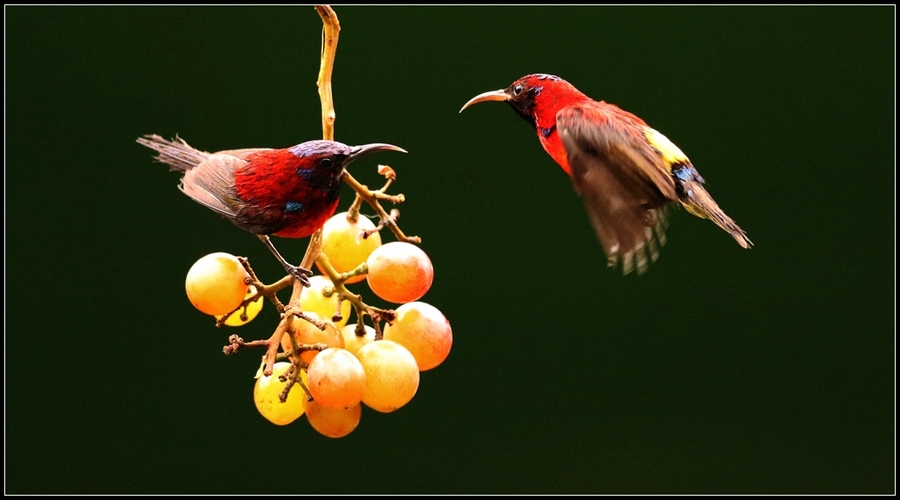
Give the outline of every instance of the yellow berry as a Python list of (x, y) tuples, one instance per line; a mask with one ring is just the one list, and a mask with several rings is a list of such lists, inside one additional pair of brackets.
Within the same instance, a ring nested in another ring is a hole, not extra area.
[(247, 293), (248, 286), (244, 281), (249, 275), (235, 255), (222, 252), (218, 252), (204, 256), (193, 264), (187, 275), (185, 285), (187, 295), (192, 304), (200, 311), (210, 315), (223, 315), (236, 309), (242, 302)]
[(277, 362), (273, 368), (273, 374), (268, 377), (262, 375), (256, 379), (253, 394), (255, 404), (260, 414), (273, 423), (279, 425), (287, 425), (301, 416), (304, 412), (304, 402), (308, 399), (304, 390), (298, 384), (294, 384), (291, 388), (286, 401), (282, 403), (279, 398), (287, 383), (280, 381), (279, 376), (287, 373), (291, 366), (291, 362)]
[[(322, 226), (322, 253), (326, 255), (330, 263), (338, 273), (350, 272), (364, 262), (373, 251), (381, 245), (381, 235), (375, 231), (366, 238), (362, 238), (361, 231), (375, 229), (375, 224), (365, 216), (360, 215), (355, 223), (347, 220), (347, 211), (333, 216)], [(359, 275), (348, 279), (347, 284), (359, 282), (365, 279), (365, 275)]]
[[(261, 296), (247, 305), (246, 308), (242, 308), (236, 311), (225, 320), (224, 324), (232, 327), (242, 326), (250, 322), (258, 315), (262, 308), (265, 297)], [(256, 288), (250, 285), (244, 300), (249, 298), (256, 294)], [(223, 315), (216, 315), (216, 319), (221, 319)]]
[[(337, 296), (334, 292), (326, 298), (324, 291), (329, 288), (333, 288), (333, 284), (327, 276), (321, 275), (317, 275), (309, 278), (310, 282), (310, 287), (304, 287), (300, 295), (300, 307), (305, 312), (312, 312), (324, 318), (333, 320), (333, 316), (337, 310)], [(341, 320), (334, 322), (335, 326), (339, 329), (345, 325), (349, 319), (352, 304), (348, 301), (343, 301), (341, 305)]]
[(389, 340), (372, 341), (362, 347), (357, 351), (356, 356), (360, 361), (365, 371), (366, 377), (366, 387), (362, 402), (374, 410), (384, 413), (395, 411), (410, 401), (415, 394), (419, 385), (420, 377), (416, 361), (412, 354), (400, 344)]

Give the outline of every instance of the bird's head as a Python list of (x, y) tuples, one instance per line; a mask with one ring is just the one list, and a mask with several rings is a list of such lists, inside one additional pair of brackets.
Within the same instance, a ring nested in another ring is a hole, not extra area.
[(342, 172), (344, 168), (352, 162), (360, 158), (379, 151), (396, 151), (406, 153), (404, 149), (389, 144), (375, 143), (356, 146), (349, 146), (340, 142), (324, 140), (312, 140), (292, 147), (288, 150), (310, 168), (315, 167), (316, 170), (334, 173), (336, 175)]
[(534, 127), (548, 127), (555, 119), (556, 112), (563, 107), (576, 102), (587, 97), (566, 81), (554, 75), (542, 74), (531, 74), (518, 79), (504, 89), (486, 92), (478, 95), (469, 100), (460, 110), (461, 112), (471, 105), (481, 102), (492, 101), (505, 101), (524, 119)]

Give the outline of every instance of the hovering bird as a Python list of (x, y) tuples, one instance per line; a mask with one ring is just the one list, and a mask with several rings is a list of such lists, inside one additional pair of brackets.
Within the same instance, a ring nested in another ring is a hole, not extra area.
[(255, 148), (231, 150), (209, 153), (195, 149), (178, 137), (174, 142), (156, 135), (145, 135), (136, 142), (158, 152), (157, 160), (184, 174), (179, 187), (186, 195), (229, 220), (239, 227), (258, 236), (288, 272), (308, 287), (311, 270), (289, 264), (270, 241), (269, 234), (286, 238), (300, 238), (310, 236), (332, 216), (338, 204), (344, 168), (353, 161), (377, 151), (407, 152), (396, 146), (378, 143), (355, 146), (349, 146), (335, 141), (315, 140), (282, 149)]
[(704, 181), (685, 154), (662, 134), (650, 127), (639, 117), (605, 101), (595, 101), (561, 78), (545, 74), (531, 74), (518, 79), (507, 88), (483, 93), (472, 98), (460, 109), (460, 113), (473, 104), (488, 101), (505, 101), (519, 115), (535, 128), (539, 140), (544, 149), (571, 177), (575, 190), (583, 199), (586, 210), (611, 267), (621, 264), (624, 275), (636, 269), (640, 275), (658, 256), (659, 247), (665, 243), (666, 209), (671, 204), (678, 204), (697, 217), (709, 219), (733, 236), (741, 247), (750, 248), (752, 243), (741, 228), (721, 210), (703, 186)]

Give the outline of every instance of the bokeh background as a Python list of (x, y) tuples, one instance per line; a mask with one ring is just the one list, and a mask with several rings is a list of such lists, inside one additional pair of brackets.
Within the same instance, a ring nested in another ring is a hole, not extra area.
[[(316, 88), (322, 23), (311, 6), (292, 7), (5, 7), (5, 128), (5, 487), (7, 493), (892, 493), (895, 487), (895, 265), (895, 7), (335, 7), (342, 26), (334, 78), (337, 139), (345, 143), (388, 142), (407, 148), (409, 155), (379, 155), (351, 166), (360, 181), (379, 185), (375, 163), (389, 163), (399, 174), (401, 228), (420, 237), (437, 270), (434, 285), (423, 300), (440, 308), (453, 324), (454, 348), (444, 364), (423, 374), (416, 398), (394, 414), (365, 410), (359, 428), (341, 440), (322, 437), (303, 419), (282, 428), (260, 417), (250, 396), (261, 351), (220, 352), (229, 334), (266, 338), (278, 322), (270, 304), (253, 323), (239, 330), (218, 330), (183, 295), (184, 275), (196, 259), (215, 250), (248, 256), (263, 279), (274, 282), (283, 272), (261, 243), (177, 192), (177, 178), (134, 141), (145, 132), (182, 137), (198, 148), (283, 147), (322, 136)], [(708, 182), (709, 191), (757, 245), (748, 252), (712, 224), (676, 210), (662, 255), (645, 276), (622, 275), (605, 267), (605, 258), (568, 179), (542, 150), (531, 128), (502, 103), (487, 103), (456, 113), (470, 97), (534, 72), (558, 74), (590, 95), (637, 113), (686, 151)], [(281, 250), (299, 261), (307, 240), (280, 241)]]

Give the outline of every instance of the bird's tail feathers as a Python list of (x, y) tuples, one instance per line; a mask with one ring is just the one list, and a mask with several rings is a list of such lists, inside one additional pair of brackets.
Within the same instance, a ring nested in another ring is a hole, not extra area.
[(168, 140), (154, 134), (149, 134), (137, 139), (138, 143), (156, 151), (158, 154), (156, 158), (158, 162), (168, 164), (172, 170), (183, 171), (187, 171), (194, 167), (209, 157), (209, 153), (198, 150), (190, 146), (182, 139), (178, 137), (173, 141)]
[(690, 182), (683, 186), (684, 190), (680, 192), (682, 204), (688, 212), (698, 217), (708, 219), (727, 232), (734, 238), (741, 247), (749, 249), (753, 244), (746, 235), (745, 231), (740, 228), (733, 220), (722, 211), (710, 195), (699, 183), (694, 182)]

